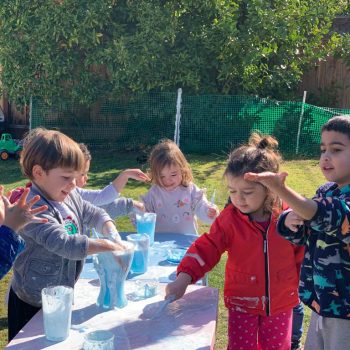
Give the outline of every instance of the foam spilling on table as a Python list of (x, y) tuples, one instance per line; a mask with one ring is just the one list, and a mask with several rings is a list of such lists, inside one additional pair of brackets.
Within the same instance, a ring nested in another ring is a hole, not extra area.
[(123, 241), (123, 245), (125, 246), (125, 250), (121, 251), (105, 252), (93, 255), (93, 260), (94, 266), (98, 274), (100, 281), (100, 291), (97, 300), (97, 305), (105, 309), (122, 308), (127, 305), (127, 299), (125, 293), (125, 281), (130, 269), (134, 252), (134, 246), (132, 243)]

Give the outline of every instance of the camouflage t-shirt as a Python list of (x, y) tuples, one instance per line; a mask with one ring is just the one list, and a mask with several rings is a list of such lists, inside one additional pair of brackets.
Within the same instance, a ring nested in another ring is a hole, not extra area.
[(340, 188), (333, 182), (320, 187), (313, 199), (317, 204), (317, 212), (310, 221), (305, 222), (305, 226), (301, 227), (297, 233), (288, 230), (283, 224), (287, 213), (283, 213), (279, 221), (278, 230), (285, 238), (297, 244), (306, 244), (304, 261), (302, 266), (299, 289), (299, 294), (302, 301), (322, 316), (339, 318), (350, 319), (350, 185)]

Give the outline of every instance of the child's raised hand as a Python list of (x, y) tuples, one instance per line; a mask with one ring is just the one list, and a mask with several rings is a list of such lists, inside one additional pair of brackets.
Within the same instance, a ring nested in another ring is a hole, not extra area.
[(175, 281), (168, 284), (167, 285), (165, 289), (165, 299), (167, 299), (171, 296), (174, 296), (174, 300), (176, 300), (182, 297), (185, 293), (188, 285), (191, 283), (192, 279), (190, 275), (186, 273), (180, 272)]
[(123, 171), (119, 176), (123, 176), (128, 178), (126, 179), (130, 179), (130, 178), (135, 180), (145, 182), (150, 181), (150, 180), (149, 176), (139, 169), (127, 169)]
[(132, 179), (143, 182), (147, 182), (151, 180), (150, 179), (147, 174), (145, 174), (142, 170), (138, 169), (126, 169), (112, 182), (117, 192), (120, 193), (123, 189), (127, 183), (129, 179)]
[(290, 211), (286, 216), (284, 223), (285, 226), (290, 230), (294, 232), (297, 232), (300, 226), (304, 224), (304, 222), (303, 218), (302, 218), (293, 211)]
[(37, 214), (47, 210), (49, 208), (45, 205), (44, 205), (34, 209), (31, 209), (35, 203), (37, 203), (40, 199), (39, 195), (35, 196), (27, 202), (28, 193), (30, 192), (30, 188), (25, 188), (22, 194), (18, 200), (13, 204), (10, 203), (8, 198), (3, 195), (3, 188), (0, 192), (2, 200), (2, 204), (4, 209), (4, 218), (3, 225), (7, 226), (16, 232), (21, 228), (31, 222), (44, 223), (48, 221), (46, 218), (42, 218), (35, 216)]
[(288, 175), (289, 174), (285, 172), (279, 173), (268, 172), (256, 173), (249, 172), (244, 174), (244, 180), (256, 182), (260, 182), (263, 185), (273, 190), (273, 189), (277, 189), (285, 186), (285, 180)]

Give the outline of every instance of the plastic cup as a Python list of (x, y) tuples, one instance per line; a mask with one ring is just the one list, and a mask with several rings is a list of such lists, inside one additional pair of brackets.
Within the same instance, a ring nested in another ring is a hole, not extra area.
[(126, 237), (128, 241), (134, 244), (134, 254), (130, 270), (134, 273), (138, 274), (145, 273), (148, 267), (148, 260), (150, 240), (149, 236), (146, 234), (131, 234)]
[(84, 340), (83, 350), (114, 350), (114, 336), (112, 332), (108, 331), (101, 330), (97, 330), (88, 333), (85, 335)]
[(127, 241), (121, 241), (125, 249), (120, 251), (105, 252), (96, 254), (93, 257), (94, 266), (99, 276), (100, 282), (100, 292), (97, 301), (97, 305), (105, 309), (122, 308), (127, 305), (127, 300), (125, 292), (125, 281), (131, 266), (134, 252), (134, 244)]
[(154, 279), (140, 279), (135, 281), (135, 289), (134, 294), (137, 299), (144, 299), (153, 297), (158, 294), (158, 291), (159, 283), (157, 279), (153, 278)]
[(73, 296), (73, 288), (66, 286), (53, 286), (51, 287), (43, 288), (41, 293), (42, 297), (43, 318), (45, 335), (48, 340), (57, 342), (65, 340), (69, 335), (69, 330), (71, 326), (71, 320)]
[(186, 249), (178, 248), (170, 248), (172, 249), (168, 249), (168, 252), (167, 261), (173, 264), (179, 264), (185, 255), (186, 253)]
[(147, 234), (150, 238), (150, 245), (152, 246), (154, 242), (155, 227), (156, 221), (156, 214), (154, 213), (146, 213), (148, 212), (140, 214), (136, 214), (136, 223), (137, 233), (139, 234), (143, 234), (143, 233)]

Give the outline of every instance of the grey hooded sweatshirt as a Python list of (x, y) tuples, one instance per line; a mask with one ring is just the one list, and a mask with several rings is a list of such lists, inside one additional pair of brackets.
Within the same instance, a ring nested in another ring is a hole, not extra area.
[(75, 215), (77, 220), (77, 231), (74, 235), (69, 235), (65, 228), (61, 214), (55, 206), (55, 202), (47, 200), (44, 195), (37, 186), (33, 183), (28, 200), (39, 193), (41, 197), (40, 201), (36, 203), (34, 207), (44, 205), (48, 205), (48, 210), (37, 215), (48, 219), (48, 223), (32, 223), (27, 225), (22, 230), (21, 234), (25, 241), (25, 248), (15, 261), (13, 269), (12, 289), (20, 299), (29, 304), (36, 307), (41, 307), (41, 290), (45, 287), (55, 285), (65, 285), (73, 287), (81, 272), (88, 249), (88, 237), (82, 234), (84, 225), (96, 228), (100, 233), (105, 222), (112, 221), (110, 217), (103, 209), (96, 207), (83, 199), (74, 189), (65, 200), (64, 203)]

